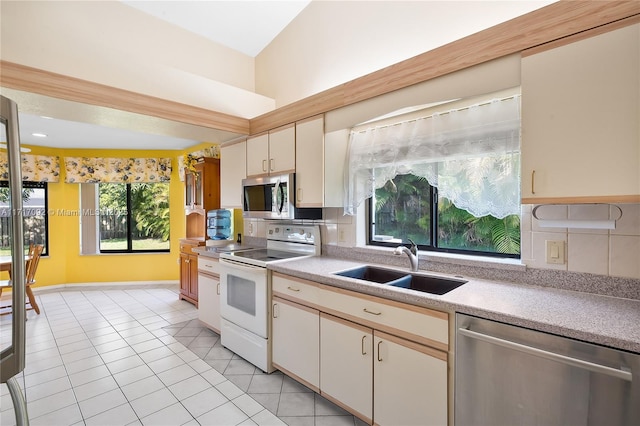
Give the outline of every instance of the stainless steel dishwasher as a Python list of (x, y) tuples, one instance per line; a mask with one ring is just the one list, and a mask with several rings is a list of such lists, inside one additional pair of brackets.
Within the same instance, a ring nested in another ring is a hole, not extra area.
[(629, 425), (640, 425), (640, 355), (466, 315), (456, 314), (455, 394), (455, 425), (461, 425)]

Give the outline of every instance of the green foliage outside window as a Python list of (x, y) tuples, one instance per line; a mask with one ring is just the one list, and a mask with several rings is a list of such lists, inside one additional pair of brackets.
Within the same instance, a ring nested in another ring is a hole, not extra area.
[(99, 184), (100, 225), (100, 251), (141, 251), (168, 250), (170, 233), (169, 185), (165, 183), (135, 183), (131, 184)]
[[(372, 205), (374, 210), (371, 241), (392, 244), (406, 243), (410, 238), (423, 249), (428, 248), (514, 255), (520, 255), (520, 216), (511, 215), (501, 219), (490, 216), (476, 217), (465, 210), (457, 207), (449, 200), (441, 197), (437, 199), (437, 210), (432, 207), (438, 190), (432, 187), (425, 178), (408, 174), (397, 176), (375, 192)], [(438, 213), (433, 216), (434, 209)]]

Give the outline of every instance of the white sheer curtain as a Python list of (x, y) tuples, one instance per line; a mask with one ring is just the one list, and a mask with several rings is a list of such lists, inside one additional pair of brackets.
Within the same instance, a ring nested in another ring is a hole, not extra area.
[(492, 215), (498, 218), (520, 213), (520, 95), (508, 98), (495, 100), (414, 120), (405, 121), (392, 125), (370, 128), (363, 131), (351, 133), (345, 171), (345, 214), (352, 215), (359, 204), (397, 175), (409, 173), (426, 178), (430, 184), (437, 187), (440, 196), (448, 198), (459, 208), (465, 209), (477, 217)]

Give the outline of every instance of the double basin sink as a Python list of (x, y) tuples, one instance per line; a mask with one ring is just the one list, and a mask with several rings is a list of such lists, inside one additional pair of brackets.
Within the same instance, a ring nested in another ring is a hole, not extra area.
[(439, 295), (443, 295), (456, 288), (466, 283), (468, 281), (441, 277), (415, 272), (406, 272), (368, 265), (362, 266), (334, 273), (336, 275), (403, 288)]

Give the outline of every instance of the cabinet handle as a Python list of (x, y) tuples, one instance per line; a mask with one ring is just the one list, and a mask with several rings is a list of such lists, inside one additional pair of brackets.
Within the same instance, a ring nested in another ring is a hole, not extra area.
[(187, 259), (186, 258), (185, 263), (190, 263), (190, 261), (191, 260)]
[(377, 358), (378, 362), (382, 362), (383, 360), (381, 356), (380, 347), (382, 340), (378, 342), (377, 347), (377, 353), (378, 351)]
[(300, 202), (303, 200), (302, 193), (302, 188), (298, 188), (297, 191), (297, 201)]
[(274, 158), (270, 159), (270, 171), (274, 171), (275, 170), (274, 165), (274, 159), (272, 159)]
[(369, 314), (376, 315), (376, 316), (381, 315), (381, 312), (375, 312), (371, 311), (366, 308), (364, 308), (363, 311)]
[(278, 316), (277, 311), (277, 307), (278, 307), (277, 303), (274, 303), (273, 305), (272, 312), (272, 316), (273, 318), (277, 318)]
[(367, 336), (365, 334), (362, 338), (362, 346), (361, 351), (362, 355), (366, 355), (367, 354), (365, 345), (366, 339)]
[(217, 289), (216, 292), (217, 290), (217, 295), (220, 295), (220, 284), (218, 281), (217, 285)]
[(263, 172), (267, 172), (266, 163), (266, 161), (268, 160), (264, 159), (262, 161), (262, 168)]
[(531, 191), (532, 195), (535, 194), (535, 170), (532, 170), (531, 177)]
[(300, 290), (296, 288), (289, 286), (287, 288), (292, 291), (299, 292)]

